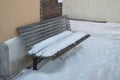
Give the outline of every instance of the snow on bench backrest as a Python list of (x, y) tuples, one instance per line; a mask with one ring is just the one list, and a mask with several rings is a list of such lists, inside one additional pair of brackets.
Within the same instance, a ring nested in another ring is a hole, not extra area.
[(21, 38), (25, 45), (27, 51), (31, 49), (33, 45), (34, 45), (48, 38), (58, 34), (66, 30), (71, 30), (68, 17), (66, 16), (62, 16), (60, 17), (59, 17), (43, 21), (27, 25), (17, 28), (18, 31), (21, 37)]

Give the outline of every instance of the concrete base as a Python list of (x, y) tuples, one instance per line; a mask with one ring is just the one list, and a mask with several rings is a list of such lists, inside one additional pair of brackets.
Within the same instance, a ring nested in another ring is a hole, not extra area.
[(15, 37), (13, 38), (8, 40), (2, 43), (0, 43), (0, 80), (5, 80), (9, 77), (13, 76), (20, 72), (21, 70), (25, 68), (29, 65), (32, 64), (32, 58), (26, 55), (27, 54), (24, 47), (23, 43), (22, 43), (20, 38), (19, 37)]
[(3, 77), (1, 78), (0, 79), (1, 80), (7, 80), (7, 77)]
[(9, 51), (8, 46), (3, 43), (0, 43), (0, 80), (6, 80), (7, 76), (8, 78), (9, 70)]
[[(27, 55), (27, 51), (26, 53), (24, 45), (19, 37), (15, 37), (13, 38), (8, 40), (2, 43), (0, 43), (0, 80), (6, 80), (7, 78), (11, 78), (10, 79), (14, 77), (15, 76), (25, 68), (26, 68), (30, 65), (32, 64), (32, 57), (28, 56)], [(45, 61), (41, 61), (43, 62), (39, 64), (39, 68), (40, 68), (50, 60), (43, 60)]]
[(21, 39), (19, 38), (21, 37), (16, 37), (18, 36), (15, 37), (4, 42), (8, 47), (9, 49), (9, 76), (14, 76), (15, 75), (25, 68), (30, 64), (32, 63), (32, 58), (28, 56), (27, 57), (27, 52), (25, 50), (24, 44), (23, 44)]

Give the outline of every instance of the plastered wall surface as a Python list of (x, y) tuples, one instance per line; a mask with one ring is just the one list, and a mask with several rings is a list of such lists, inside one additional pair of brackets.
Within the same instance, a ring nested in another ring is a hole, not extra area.
[(35, 22), (40, 20), (40, 0), (0, 0), (0, 42), (7, 40), (17, 35), (16, 28), (16, 27), (24, 25)]
[(68, 15), (70, 18), (79, 19), (91, 20), (96, 21), (103, 21), (116, 22), (120, 22), (120, 0), (64, 0), (63, 3), (63, 15)]
[(16, 35), (18, 35), (16, 29), (18, 27), (24, 25), (29, 24), (40, 21), (40, 0), (0, 0), (0, 43), (2, 43), (6, 44), (7, 47), (8, 45), (8, 56), (7, 54), (8, 58), (9, 72), (9, 76), (13, 75), (19, 72), (24, 68), (30, 64), (32, 63), (32, 61), (30, 57), (26, 55), (26, 51), (24, 50), (24, 46), (22, 42), (21, 43), (21, 39)]

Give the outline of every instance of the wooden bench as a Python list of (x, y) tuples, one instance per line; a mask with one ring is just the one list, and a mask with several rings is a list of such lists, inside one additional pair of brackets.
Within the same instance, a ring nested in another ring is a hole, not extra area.
[[(25, 45), (26, 51), (27, 53), (31, 48), (32, 50), (32, 48), (35, 44), (40, 43), (40, 42), (45, 40), (49, 38), (59, 34), (67, 30), (71, 31), (70, 23), (69, 22), (69, 18), (66, 16), (63, 16), (59, 17), (43, 21), (34, 23), (32, 24), (27, 25), (17, 28), (17, 29), (19, 33), (21, 38)], [(69, 45), (58, 51), (54, 55), (46, 57), (42, 56), (37, 56), (34, 54), (29, 55), (33, 57), (33, 70), (37, 70), (37, 63), (42, 60), (46, 58), (55, 58), (60, 56), (66, 52), (73, 48), (83, 41), (89, 37), (91, 36), (88, 34), (87, 34), (82, 37), (78, 39), (80, 40), (75, 41)], [(55, 50), (55, 48), (52, 49)]]

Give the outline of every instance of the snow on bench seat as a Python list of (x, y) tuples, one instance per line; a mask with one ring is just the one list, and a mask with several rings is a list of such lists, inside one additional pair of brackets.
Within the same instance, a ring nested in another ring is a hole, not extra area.
[(42, 41), (43, 42), (36, 43), (38, 44), (33, 45), (32, 49), (27, 52), (31, 55), (34, 54), (35, 54), (43, 49), (51, 44), (55, 43), (54, 42), (59, 40), (71, 34), (72, 34), (72, 32), (67, 30), (63, 32), (54, 36)]
[(73, 33), (70, 35), (58, 41), (57, 41), (51, 45), (46, 47), (46, 48), (37, 53), (36, 56), (46, 57), (50, 57), (56, 54), (56, 53), (69, 46), (72, 44), (73, 44), (80, 39), (87, 35), (86, 33), (76, 32), (74, 33)]

